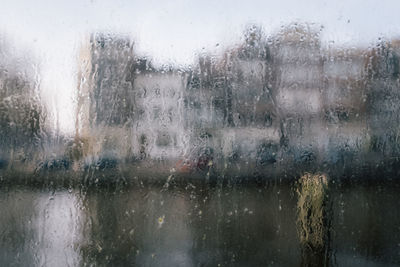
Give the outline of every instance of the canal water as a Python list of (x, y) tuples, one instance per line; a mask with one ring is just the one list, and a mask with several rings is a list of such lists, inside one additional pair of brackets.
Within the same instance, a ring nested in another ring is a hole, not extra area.
[(325, 201), (308, 209), (300, 203), (313, 199), (312, 195), (302, 195), (298, 182), (284, 182), (276, 180), (260, 183), (215, 184), (186, 182), (148, 183), (139, 182), (129, 186), (55, 187), (5, 185), (0, 188), (0, 266), (312, 266), (320, 262), (332, 266), (399, 266), (400, 260), (400, 182), (371, 181), (357, 182), (330, 181), (323, 193)]

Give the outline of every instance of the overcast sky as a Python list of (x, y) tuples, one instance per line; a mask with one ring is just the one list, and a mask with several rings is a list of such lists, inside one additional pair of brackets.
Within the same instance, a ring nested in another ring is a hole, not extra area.
[(73, 126), (73, 100), (75, 84), (76, 52), (86, 33), (94, 31), (111, 31), (130, 35), (135, 41), (138, 51), (153, 58), (156, 63), (190, 64), (196, 53), (203, 49), (212, 50), (219, 44), (218, 48), (222, 49), (237, 42), (245, 25), (249, 23), (261, 24), (267, 34), (277, 31), (281, 26), (294, 21), (315, 23), (324, 26), (322, 41), (348, 46), (359, 45), (367, 46), (374, 43), (381, 36), (388, 38), (400, 37), (400, 0), (344, 0), (326, 1), (308, 0), (304, 1), (296, 0), (258, 0), (250, 1), (206, 0), (200, 1), (178, 0), (159, 1), (151, 0), (132, 1), (112, 0), (68, 0), (64, 1), (50, 0), (0, 0), (0, 31), (6, 34), (16, 46), (30, 49), (42, 62), (43, 95), (52, 110), (58, 110), (61, 128), (66, 131), (71, 130)]

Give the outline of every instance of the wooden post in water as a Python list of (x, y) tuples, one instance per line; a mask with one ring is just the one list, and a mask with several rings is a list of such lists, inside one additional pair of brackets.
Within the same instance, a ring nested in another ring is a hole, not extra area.
[(331, 211), (331, 206), (329, 196), (328, 180), (326, 174), (314, 174), (306, 173), (299, 179), (297, 188), (296, 189), (298, 197), (297, 206), (297, 224), (298, 232), (301, 248), (301, 266), (330, 266), (330, 247), (329, 249), (330, 239)]

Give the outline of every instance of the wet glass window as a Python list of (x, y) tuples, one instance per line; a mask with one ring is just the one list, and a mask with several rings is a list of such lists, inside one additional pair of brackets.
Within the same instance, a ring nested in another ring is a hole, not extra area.
[(181, 1), (126, 1), (86, 0), (54, 1), (2, 0), (0, 11), (0, 266), (400, 266), (400, 41), (400, 2), (396, 1), (281, 1)]

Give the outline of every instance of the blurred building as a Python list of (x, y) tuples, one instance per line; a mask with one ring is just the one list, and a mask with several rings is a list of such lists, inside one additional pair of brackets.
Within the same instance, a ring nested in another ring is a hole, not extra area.
[[(200, 56), (198, 64), (194, 68), (189, 77), (187, 89), (185, 93), (185, 124), (190, 134), (190, 144), (195, 155), (206, 154), (210, 158), (225, 160), (225, 165), (230, 163), (235, 165), (247, 162), (254, 162), (264, 147), (268, 147), (276, 152), (274, 147), (279, 141), (279, 122), (274, 101), (274, 92), (269, 85), (269, 81), (272, 77), (271, 60), (268, 47), (264, 38), (261, 28), (252, 25), (245, 30), (243, 43), (225, 51), (222, 55), (215, 56), (207, 55)], [(276, 155), (272, 155), (273, 151), (271, 151), (272, 162)]]
[(323, 72), (324, 76), (323, 105), (325, 118), (329, 121), (336, 122), (352, 120), (358, 120), (365, 117), (365, 102), (366, 98), (365, 93), (365, 86), (364, 71), (366, 60), (366, 52), (360, 49), (350, 48), (343, 49), (335, 48), (331, 48), (324, 52), (324, 59)]
[(371, 137), (371, 148), (373, 151), (380, 152), (388, 156), (392, 156), (400, 152), (400, 145), (398, 139), (400, 131), (399, 125), (400, 119), (400, 40), (387, 41), (382, 40), (369, 52), (366, 68), (366, 111), (368, 126)]
[(79, 57), (78, 89), (76, 121), (76, 138), (85, 156), (118, 158), (122, 156), (123, 158), (128, 157), (131, 150), (131, 129), (134, 116), (133, 80), (130, 71), (130, 65), (134, 57), (133, 50), (133, 44), (129, 38), (110, 34), (92, 34), (87, 42), (82, 45)]
[(263, 128), (270, 127), (276, 122), (276, 107), (274, 101), (276, 94), (271, 82), (274, 78), (272, 57), (270, 48), (267, 44), (261, 28), (253, 25), (247, 28), (244, 33), (244, 43), (237, 48), (227, 53), (226, 60), (226, 69), (232, 89), (232, 98), (233, 122), (236, 127), (259, 127)]
[(299, 163), (312, 162), (319, 158), (321, 149), (325, 140), (324, 128), (321, 121), (321, 114), (323, 107), (322, 99), (323, 81), (323, 56), (321, 52), (320, 32), (315, 26), (307, 24), (302, 24), (292, 23), (284, 27), (278, 32), (269, 38), (270, 49), (273, 60), (272, 66), (274, 75), (270, 83), (275, 94), (275, 103), (277, 107), (277, 114), (280, 121), (281, 138), (280, 143), (287, 153), (286, 156), (288, 161), (293, 160)]
[(274, 58), (275, 77), (274, 86), (277, 94), (276, 99), (282, 117), (293, 118), (299, 117), (310, 118), (317, 117), (322, 109), (321, 91), (323, 84), (323, 58), (321, 52), (321, 47), (319, 33), (320, 32), (308, 25), (297, 24), (295, 23), (287, 26), (271, 38), (271, 53)]
[(137, 69), (132, 73), (135, 73), (134, 83), (135, 99), (135, 111), (137, 115), (132, 125), (134, 154), (141, 159), (149, 158), (154, 159), (166, 159), (173, 160), (181, 157), (187, 144), (187, 136), (184, 128), (183, 111), (183, 95), (186, 83), (186, 74), (172, 69), (156, 69), (150, 66), (146, 69)]
[[(320, 30), (313, 25), (292, 23), (286, 26), (270, 38), (270, 51), (273, 62), (272, 67), (273, 71), (271, 82), (275, 97), (277, 113), (281, 123), (281, 143), (287, 147), (288, 157), (292, 157), (294, 161), (300, 163), (326, 160), (331, 161), (333, 157), (341, 157), (341, 151), (347, 147), (351, 150), (360, 145), (360, 140), (366, 140), (363, 134), (365, 127), (365, 81), (364, 76), (365, 52), (359, 49), (345, 49), (331, 48), (325, 49), (321, 46), (320, 35)], [(339, 151), (332, 156), (331, 152), (335, 150)]]
[(329, 47), (322, 50), (324, 58), (323, 72), (324, 76), (324, 84), (322, 92), (322, 101), (323, 107), (321, 119), (325, 128), (324, 155), (325, 160), (333, 164), (355, 165), (356, 156), (361, 156), (366, 150), (368, 139), (365, 111), (366, 96), (365, 91), (365, 68), (367, 51), (360, 48), (349, 48)]
[(79, 60), (78, 91), (78, 101), (76, 119), (76, 138), (84, 157), (89, 160), (97, 160), (102, 158), (123, 159), (149, 159), (175, 158), (180, 154), (184, 141), (181, 102), (184, 83), (182, 75), (176, 71), (172, 70), (165, 71), (153, 68), (148, 60), (135, 54), (133, 43), (128, 38), (110, 34), (92, 34), (89, 41), (82, 46)]
[[(292, 23), (284, 27), (277, 33), (267, 38), (260, 27), (252, 25), (245, 29), (242, 42), (218, 55), (202, 54), (190, 70), (178, 70), (171, 66), (167, 68), (155, 68), (150, 61), (135, 54), (133, 43), (127, 38), (115, 35), (93, 34), (81, 50), (78, 80), (78, 101), (76, 119), (76, 139), (84, 156), (88, 158), (145, 159), (188, 159), (191, 165), (206, 165), (219, 160), (222, 167), (230, 164), (245, 169), (242, 165), (275, 163), (278, 158), (300, 162), (310, 162), (327, 160), (333, 162), (344, 153), (352, 154), (367, 141), (366, 127), (371, 135), (386, 138), (372, 141), (379, 145), (382, 140), (395, 139), (397, 128), (392, 122), (398, 120), (399, 56), (399, 42), (382, 43), (370, 51), (370, 55), (360, 48), (343, 49), (321, 46), (320, 30), (313, 25)], [(385, 125), (392, 133), (388, 135), (384, 133)]]

